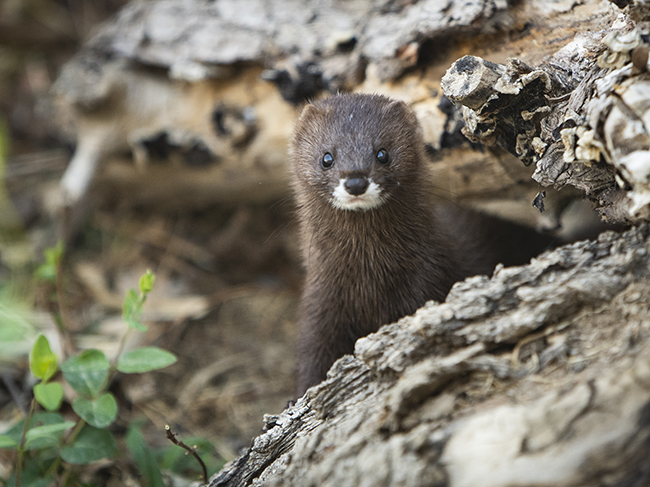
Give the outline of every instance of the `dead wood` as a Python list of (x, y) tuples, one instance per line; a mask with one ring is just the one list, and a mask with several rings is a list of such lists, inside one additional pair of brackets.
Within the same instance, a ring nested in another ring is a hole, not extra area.
[[(596, 240), (577, 243), (540, 256), (528, 266), (498, 269), (492, 277), (479, 276), (455, 285), (444, 304), (430, 303), (416, 313), (357, 342), (354, 356), (344, 357), (333, 366), (326, 380), (281, 414), (265, 418), (267, 433), (255, 439), (250, 450), (213, 478), (210, 486), (261, 485), (372, 485), (535, 486), (646, 485), (650, 480), (650, 423), (647, 416), (650, 402), (649, 231), (646, 223), (623, 234), (605, 233)], [(442, 86), (448, 97), (466, 106), (464, 133), (482, 144), (499, 146), (528, 164), (536, 164), (535, 179), (547, 185), (573, 185), (599, 203), (601, 213), (612, 221), (644, 221), (647, 205), (643, 197), (648, 188), (644, 118), (647, 95), (633, 97), (626, 92), (644, 86), (647, 56), (634, 65), (632, 49), (644, 48), (644, 25), (627, 20), (579, 37), (535, 68), (514, 58), (503, 65), (472, 57), (460, 58), (449, 71)], [(637, 43), (616, 52), (606, 38), (634, 38)], [(619, 55), (627, 58), (622, 66), (610, 66)], [(628, 159), (637, 171), (629, 176)]]
[(527, 1), (509, 5), (503, 1), (347, 2), (343, 5), (318, 2), (206, 1), (164, 1), (130, 3), (114, 21), (105, 24), (61, 73), (55, 88), (57, 104), (70, 137), (77, 141), (77, 149), (64, 178), (62, 203), (72, 204), (82, 198), (93, 179), (96, 183), (91, 194), (95, 201), (119, 199), (124, 204), (149, 205), (164, 209), (195, 208), (210, 204), (270, 201), (289, 196), (288, 176), (285, 166), (287, 144), (299, 104), (307, 98), (341, 90), (381, 92), (410, 102), (419, 117), (432, 161), (430, 168), (432, 192), (440, 197), (539, 227), (557, 228), (561, 212), (579, 192), (548, 193), (544, 216), (529, 207), (540, 186), (530, 178), (532, 172), (506, 151), (469, 144), (461, 130), (464, 123), (459, 109), (444, 99), (439, 80), (452, 62), (465, 54), (484, 55), (498, 62), (515, 55), (530, 65), (536, 65), (579, 32), (607, 28), (620, 11), (611, 3), (593, 0), (577, 5), (569, 1)]
[[(650, 215), (650, 130), (650, 84), (647, 41), (650, 30), (649, 17), (635, 23), (628, 17), (603, 30), (583, 33), (535, 69), (515, 58), (509, 59), (506, 65), (494, 64), (473, 56), (467, 56), (457, 61), (449, 70), (442, 81), (443, 90), (450, 99), (463, 105), (466, 124), (462, 132), (472, 140), (489, 145), (498, 145), (516, 156), (527, 165), (535, 162), (536, 168), (533, 178), (544, 186), (575, 186), (598, 204), (597, 210), (607, 221), (624, 223), (646, 221)], [(633, 15), (640, 17), (639, 9), (632, 9)]]
[(540, 256), (528, 266), (498, 269), (491, 279), (481, 275), (456, 285), (444, 304), (430, 303), (415, 314), (358, 341), (354, 356), (345, 356), (334, 365), (325, 382), (313, 388), (292, 407), (279, 415), (265, 417), (267, 433), (255, 439), (249, 452), (217, 475), (209, 486), (269, 485), (304, 486), (410, 485), (501, 486), (647, 485), (650, 475), (647, 459), (650, 454), (650, 322), (647, 315), (650, 308), (650, 230), (643, 226), (622, 234), (604, 233), (597, 241), (577, 243)]

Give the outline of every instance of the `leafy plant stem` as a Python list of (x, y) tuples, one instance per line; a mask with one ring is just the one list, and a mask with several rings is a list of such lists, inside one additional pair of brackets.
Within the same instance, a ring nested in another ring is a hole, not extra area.
[(124, 334), (121, 339), (116, 353), (110, 365), (109, 373), (108, 373), (104, 382), (102, 385), (101, 390), (107, 390), (108, 386), (118, 372), (117, 368), (117, 364), (119, 359), (126, 344), (126, 342), (132, 330), (130, 327)]
[(63, 282), (62, 259), (59, 259), (56, 265), (56, 277), (55, 286), (59, 311), (60, 320), (55, 320), (59, 332), (62, 338), (63, 344), (63, 353), (62, 362), (67, 357), (72, 355), (74, 351), (68, 330), (71, 322), (65, 297)]
[(114, 372), (116, 369), (118, 360), (121, 355), (126, 344), (126, 342), (131, 333), (132, 329), (128, 328), (126, 332), (124, 334), (121, 339), (116, 353), (111, 364), (111, 368)]
[[(62, 446), (72, 444), (74, 440), (81, 430), (86, 423), (83, 419), (80, 419), (73, 430), (66, 439)], [(62, 456), (57, 456), (56, 458), (50, 466), (45, 476), (54, 476), (56, 472), (61, 464), (62, 460)], [(65, 483), (63, 482), (58, 485), (65, 485)]]
[(36, 406), (36, 399), (32, 398), (29, 411), (26, 416), (21, 437), (20, 445), (17, 452), (15, 486), (20, 487), (22, 468), (23, 459), (26, 436), (32, 418), (35, 412)]

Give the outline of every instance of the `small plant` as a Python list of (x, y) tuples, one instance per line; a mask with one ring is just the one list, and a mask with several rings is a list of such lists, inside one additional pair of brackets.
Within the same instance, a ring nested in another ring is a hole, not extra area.
[[(108, 388), (113, 377), (119, 372), (126, 374), (148, 372), (166, 367), (176, 362), (175, 355), (156, 347), (143, 347), (122, 353), (126, 339), (132, 330), (145, 331), (147, 327), (140, 322), (143, 305), (154, 284), (155, 276), (150, 270), (139, 279), (139, 290), (128, 290), (123, 303), (123, 318), (128, 326), (112, 364), (101, 350), (91, 349), (72, 355), (60, 364), (45, 335), (38, 336), (30, 351), (29, 362), (31, 372), (40, 382), (34, 386), (34, 396), (25, 419), (0, 436), (0, 448), (17, 450), (14, 475), (7, 485), (46, 487), (56, 480), (58, 485), (65, 485), (74, 465), (83, 465), (101, 459), (114, 457), (117, 452), (117, 441), (109, 428), (116, 419), (118, 411), (117, 401)], [(57, 283), (58, 300), (60, 299), (62, 245), (46, 251), (46, 262), (37, 271), (37, 277)], [(64, 396), (63, 381), (74, 390), (76, 396), (71, 404), (77, 419), (69, 420), (60, 412)], [(63, 306), (59, 300), (59, 313), (55, 317), (60, 333), (65, 335)], [(37, 411), (39, 404), (45, 411)]]

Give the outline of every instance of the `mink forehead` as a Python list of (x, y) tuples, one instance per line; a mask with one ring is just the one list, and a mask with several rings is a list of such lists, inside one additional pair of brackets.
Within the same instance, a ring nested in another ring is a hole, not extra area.
[(324, 150), (337, 149), (344, 151), (355, 151), (371, 149), (376, 150), (380, 148), (390, 149), (394, 146), (402, 144), (405, 137), (409, 138), (417, 128), (409, 127), (401, 117), (397, 118), (377, 107), (361, 107), (361, 110), (355, 109), (327, 110), (323, 121), (327, 130), (319, 130), (321, 143)]

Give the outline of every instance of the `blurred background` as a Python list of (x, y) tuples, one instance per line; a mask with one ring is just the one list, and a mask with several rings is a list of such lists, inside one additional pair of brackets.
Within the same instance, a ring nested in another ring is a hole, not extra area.
[[(279, 413), (293, 397), (295, 314), (300, 278), (290, 200), (272, 197), (256, 203), (200, 200), (187, 205), (168, 200), (160, 187), (153, 187), (154, 197), (138, 196), (136, 203), (119, 197), (109, 188), (88, 196), (71, 232), (63, 229), (59, 182), (77, 145), (68, 123), (56, 109), (53, 87), (64, 63), (68, 62), (97, 28), (97, 24), (115, 14), (126, 0), (1, 0), (0, 5), (0, 349), (0, 433), (7, 430), (26, 414), (35, 380), (28, 369), (27, 354), (38, 332), (46, 334), (56, 353), (62, 348), (51, 313), (59, 311), (53, 285), (35, 280), (34, 272), (44, 261), (44, 251), (64, 239), (63, 298), (73, 339), (78, 349), (97, 348), (113, 355), (126, 328), (121, 318), (122, 299), (128, 288), (137, 288), (138, 278), (148, 268), (156, 274), (156, 285), (147, 302), (143, 319), (149, 326), (147, 333), (134, 335), (126, 346), (155, 345), (175, 353), (181, 360), (162, 371), (118, 377), (110, 388), (121, 407), (114, 434), (122, 441), (127, 426), (140, 423), (149, 447), (161, 457), (174, 447), (165, 439), (164, 426), (168, 423), (179, 438), (202, 437), (210, 442), (202, 451), (211, 474), (261, 432), (263, 413)], [(86, 469), (81, 478), (96, 485), (123, 485), (140, 474), (127, 454)], [(11, 476), (16, 453), (0, 449), (0, 479)], [(189, 481), (195, 480), (199, 465), (182, 460), (175, 469)], [(164, 159), (167, 146), (153, 139), (151, 149)], [(186, 160), (202, 165), (201, 150), (185, 153)], [(117, 155), (126, 159), (134, 157), (128, 147)]]

